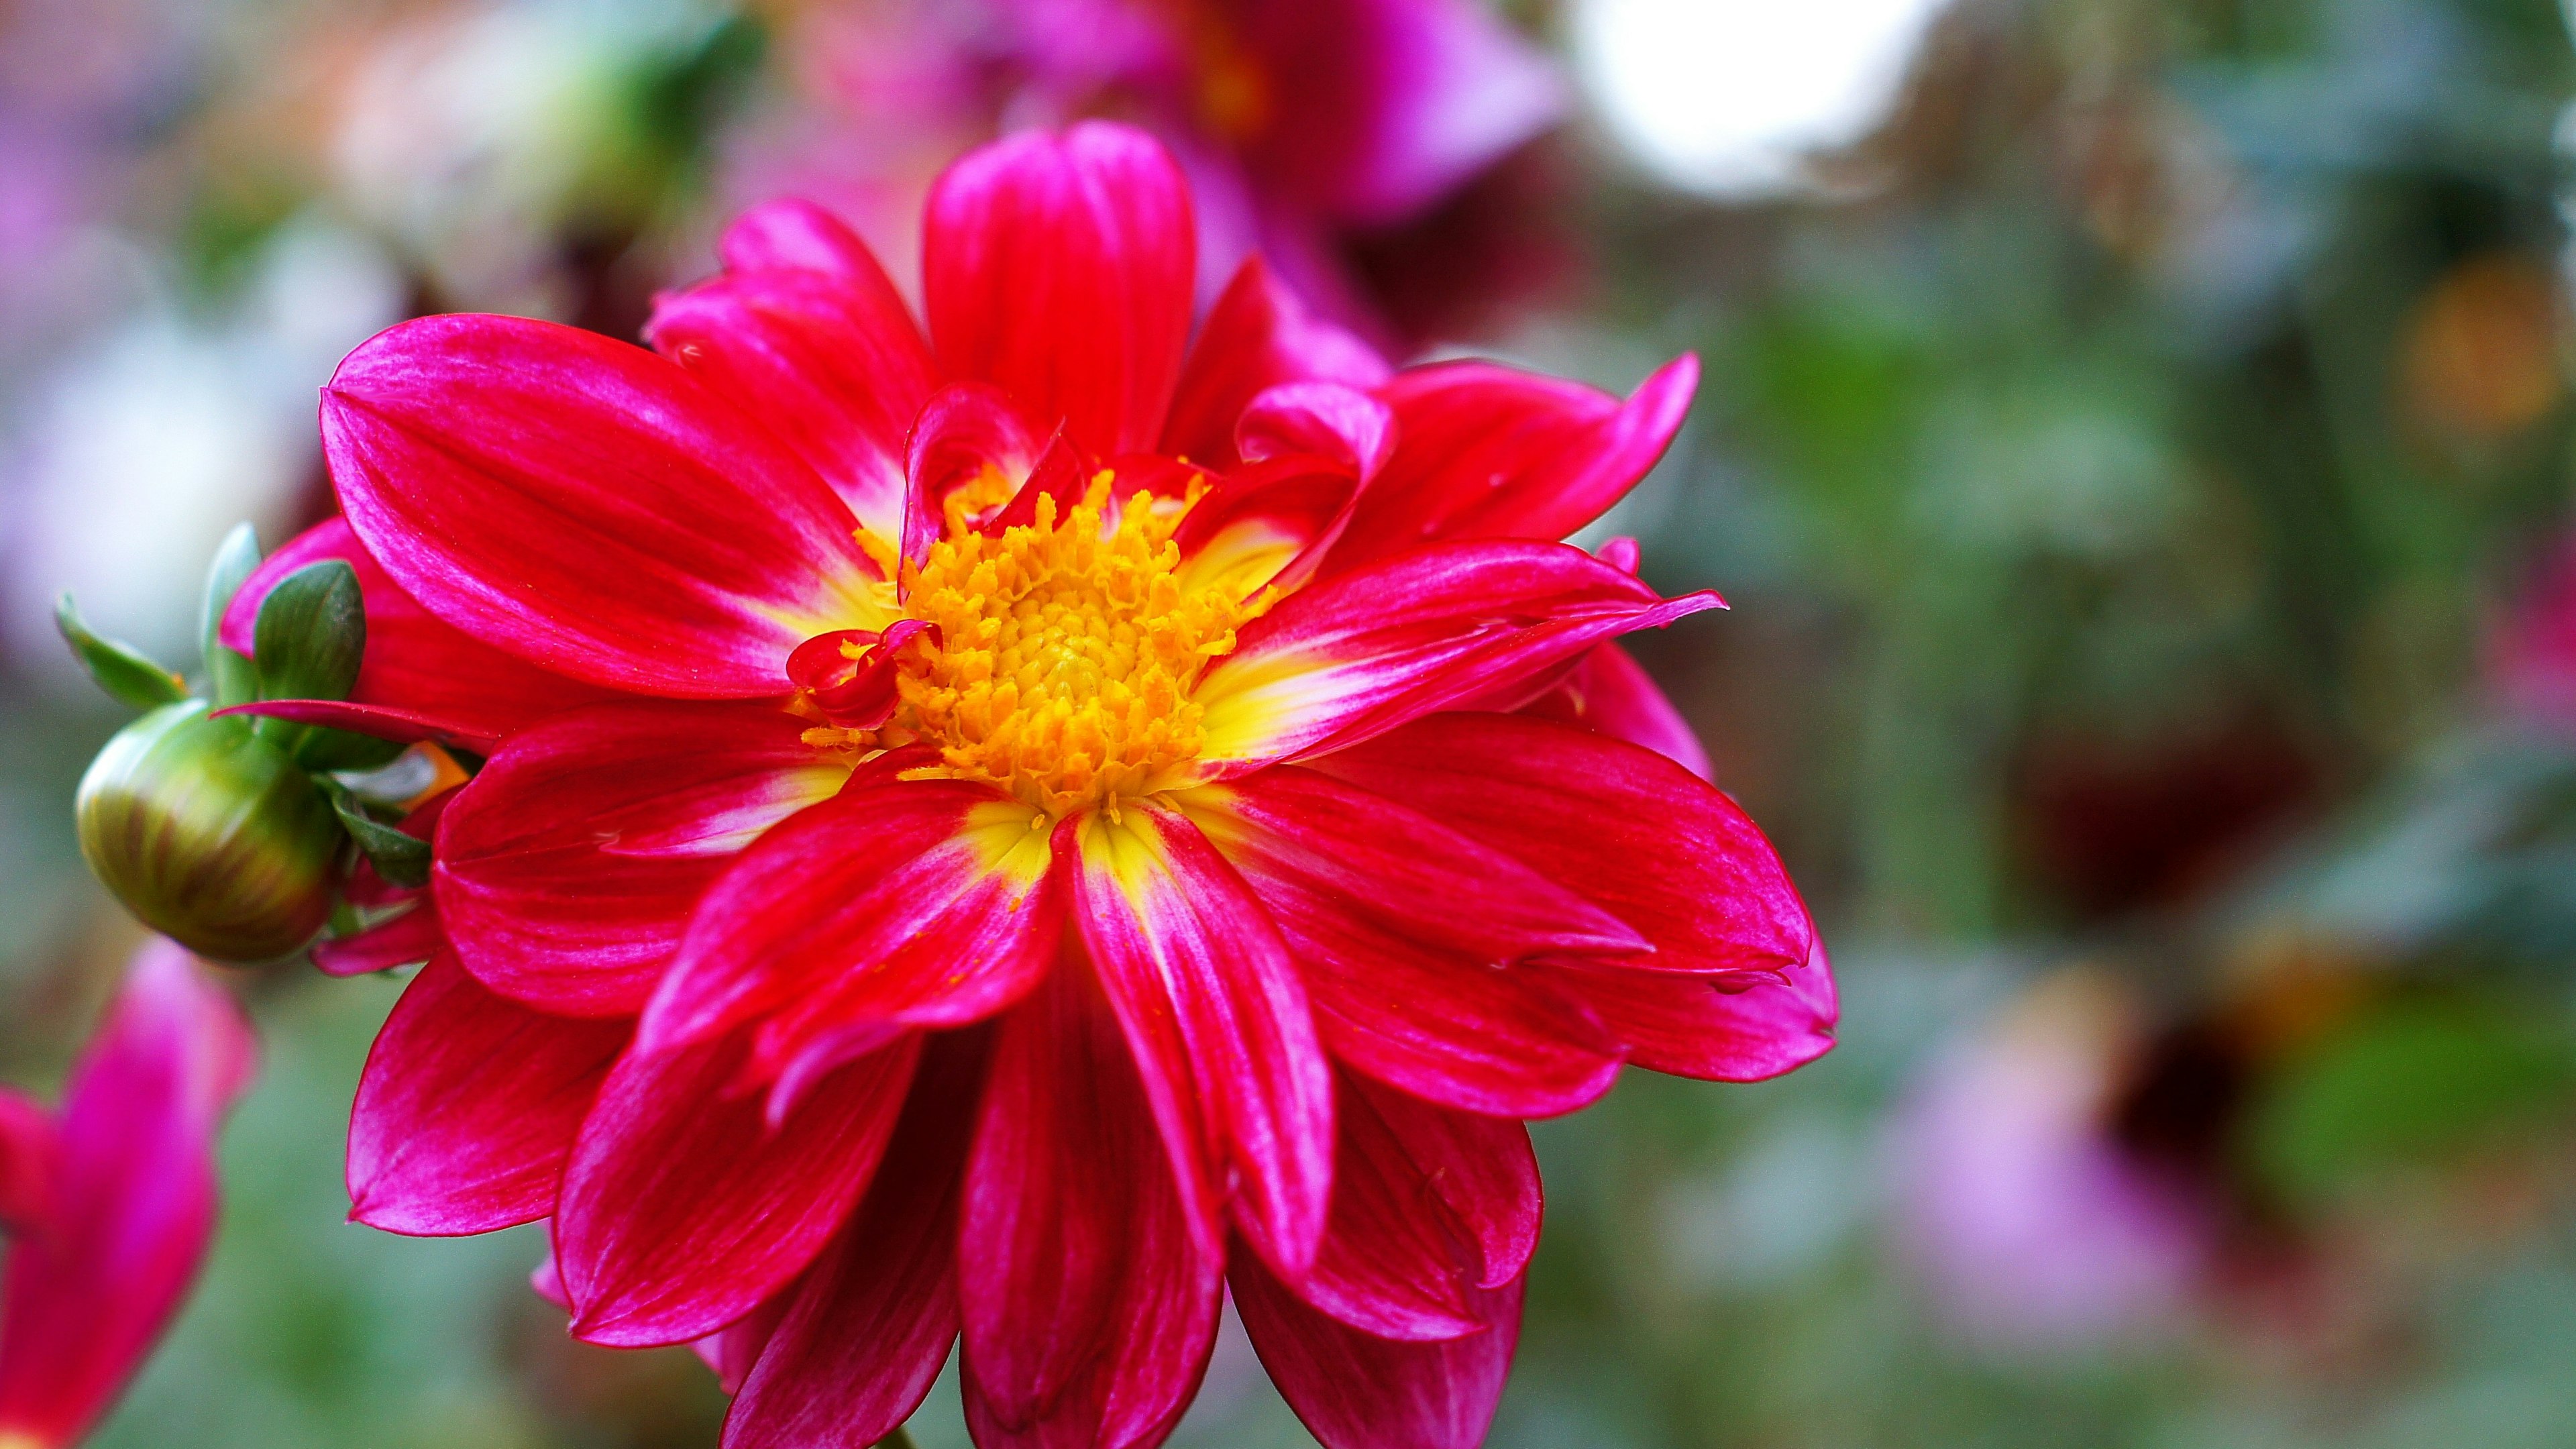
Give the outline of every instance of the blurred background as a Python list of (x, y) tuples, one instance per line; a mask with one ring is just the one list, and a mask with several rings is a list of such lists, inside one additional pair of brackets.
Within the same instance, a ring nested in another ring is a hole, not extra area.
[[(2568, 219), (2576, 205), (2576, 48), (2552, 0), (1545, 0), (1482, 11), (1448, 89), (1483, 130), (1434, 182), (1362, 195), (1303, 178), (1278, 141), (1333, 124), (1297, 68), (1365, 57), (1407, 5), (1319, 0), (1304, 62), (1244, 49), (1237, 5), (1208, 0), (635, 0), (7, 0), (0, 19), (0, 1077), (49, 1091), (135, 938), (74, 851), (72, 783), (121, 717), (77, 675), (47, 617), (65, 586), (103, 629), (181, 658), (206, 558), (240, 517), (273, 545), (325, 511), (313, 393), (343, 350), (402, 316), (463, 308), (549, 316), (633, 338), (654, 289), (711, 271), (713, 231), (745, 202), (794, 191), (842, 209), (909, 275), (919, 190), (946, 159), (1002, 128), (1088, 113), (1145, 119), (1181, 148), (1226, 245), (1263, 247), (1326, 307), (1402, 356), (1485, 351), (1625, 391), (1673, 352), (1697, 349), (1708, 380), (1673, 456), (1599, 532), (1637, 534), (1657, 586), (1722, 589), (1734, 611), (1634, 641), (1811, 896), (1846, 992), (1841, 1048), (1787, 1081), (1731, 1088), (1634, 1075), (1591, 1112), (1536, 1128), (1551, 1200), (1518, 1371), (1492, 1442), (1528, 1446), (2537, 1446), (2576, 1443), (2576, 605)], [(722, 1400), (692, 1357), (577, 1346), (525, 1285), (537, 1238), (409, 1242), (343, 1223), (342, 1128), (364, 1050), (398, 986), (235, 973), (262, 1024), (269, 1070), (225, 1140), (227, 1209), (209, 1277), (100, 1442), (115, 1446), (712, 1446)], [(1236, 1335), (1178, 1444), (1305, 1445)], [(930, 1449), (966, 1442), (944, 1389), (914, 1426)]]

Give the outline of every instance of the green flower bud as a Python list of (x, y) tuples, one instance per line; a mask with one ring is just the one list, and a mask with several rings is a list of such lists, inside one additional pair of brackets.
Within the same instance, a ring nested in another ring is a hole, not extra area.
[(322, 789), (281, 750), (258, 737), (247, 717), (209, 718), (205, 701), (190, 699), (157, 708), (121, 730), (100, 753), (80, 783), (75, 804), (80, 847), (94, 872), (136, 916), (205, 957), (243, 963), (281, 958), (306, 944), (322, 927), (333, 905), (347, 837)]

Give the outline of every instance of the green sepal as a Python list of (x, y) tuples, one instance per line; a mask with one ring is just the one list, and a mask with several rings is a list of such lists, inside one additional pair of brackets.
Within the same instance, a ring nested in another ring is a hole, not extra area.
[(153, 709), (191, 697), (182, 679), (128, 644), (94, 634), (81, 618), (68, 590), (59, 596), (55, 612), (58, 628), (74, 654), (94, 680), (107, 694), (138, 710)]
[(328, 781), (323, 784), (337, 815), (357, 845), (387, 882), (402, 887), (418, 887), (427, 884), (431, 857), (430, 843), (372, 818), (342, 785)]
[(344, 700), (354, 685), (364, 650), (366, 629), (362, 596), (353, 568), (337, 559), (311, 563), (282, 579), (262, 603), (255, 628), (255, 657), (261, 699)]
[(248, 702), (258, 698), (258, 672), (252, 661), (220, 642), (221, 624), (234, 598), (262, 560), (254, 526), (243, 521), (230, 532), (219, 547), (209, 571), (200, 619), (201, 650), (207, 674), (207, 687), (217, 709)]

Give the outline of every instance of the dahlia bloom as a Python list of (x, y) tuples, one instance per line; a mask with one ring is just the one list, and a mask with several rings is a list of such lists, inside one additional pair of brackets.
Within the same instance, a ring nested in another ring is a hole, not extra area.
[(0, 1449), (49, 1449), (77, 1442), (106, 1411), (180, 1305), (203, 1260), (218, 1207), (214, 1140), (221, 1120), (255, 1074), (255, 1042), (238, 1008), (174, 943), (158, 939), (139, 954), (105, 1024), (77, 1063), (59, 1113), (0, 1089), (0, 1221), (13, 1237), (0, 1294)]
[(400, 1233), (468, 1234), (551, 1217), (553, 1291), (582, 1339), (615, 1346), (695, 1342), (738, 1388), (727, 1444), (870, 1443), (902, 1424), (961, 1335), (966, 1416), (980, 1445), (1157, 1444), (1196, 1392), (1228, 1285), (1273, 1379), (1326, 1444), (1469, 1445), (1483, 1435), (1510, 1360), (1541, 1199), (1522, 1119), (1574, 1110), (1606, 1089), (1622, 1063), (1728, 1081), (1784, 1072), (1827, 1049), (1835, 996), (1805, 911), (1766, 841), (1727, 796), (1621, 729), (1680, 750), (1688, 733), (1609, 639), (1715, 605), (1646, 589), (1627, 547), (1598, 558), (1553, 540), (1607, 508), (1666, 447), (1693, 385), (1687, 358), (1622, 402), (1577, 385), (1467, 362), (1394, 373), (1247, 264), (1191, 337), (1191, 200), (1175, 162), (1141, 132), (1097, 123), (1007, 139), (957, 163), (928, 204), (925, 338), (864, 246), (810, 205), (765, 206), (731, 230), (723, 275), (660, 301), (647, 351), (537, 321), (437, 316), (394, 328), (351, 354), (325, 392), (321, 422), (344, 516), (285, 552), (350, 556), (368, 598), (369, 647), (353, 701), (253, 707), (488, 752), (472, 782), (438, 804), (430, 893), (375, 962), (428, 953), (376, 1044), (355, 1103), (348, 1167), (357, 1218)]
[[(1147, 125), (1175, 151), (1197, 199), (1200, 296), (1212, 299), (1246, 256), (1260, 252), (1303, 294), (1337, 317), (1376, 331), (1379, 311), (1351, 264), (1347, 243), (1425, 218), (1560, 119), (1565, 88), (1550, 59), (1473, 0), (825, 0), (796, 8), (785, 53), (800, 57), (799, 102), (734, 147), (732, 185), (740, 195), (813, 194), (827, 198), (879, 246), (906, 247), (924, 187), (946, 160), (1004, 123), (1111, 116)], [(1438, 284), (1507, 285), (1551, 266), (1530, 235), (1545, 230), (1545, 216), (1513, 215), (1513, 228), (1476, 230), (1471, 255), (1454, 248), (1425, 278)]]

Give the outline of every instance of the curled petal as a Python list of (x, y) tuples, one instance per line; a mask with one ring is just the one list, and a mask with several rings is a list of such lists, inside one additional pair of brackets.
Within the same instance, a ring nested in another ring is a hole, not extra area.
[(844, 630), (818, 635), (798, 647), (788, 659), (787, 676), (808, 701), (836, 726), (874, 730), (887, 722), (898, 702), (895, 664), (907, 644), (926, 629), (937, 639), (936, 627), (916, 619), (898, 620), (883, 631)]
[(1635, 746), (1554, 722), (1513, 715), (1439, 714), (1314, 763), (1319, 771), (1381, 793), (1502, 850), (1607, 909), (1652, 942), (1652, 952), (1587, 958), (1599, 964), (1708, 976), (1779, 971), (1806, 966), (1816, 940), (1805, 907), (1768, 842), (1734, 802), (1671, 761)]
[(1393, 415), (1383, 402), (1347, 385), (1305, 380), (1270, 387), (1253, 399), (1237, 423), (1236, 450), (1245, 461), (1256, 462), (1288, 453), (1320, 456), (1352, 471), (1364, 486), (1385, 464), (1395, 444)]
[(1146, 451), (1159, 437), (1188, 337), (1195, 263), (1194, 232), (1187, 186), (1167, 151), (1142, 131), (1089, 121), (1057, 134), (1028, 131), (975, 151), (945, 171), (931, 191), (926, 217), (924, 288), (929, 330), (949, 374), (998, 384), (1045, 424), (1059, 423), (1085, 448), (1102, 455)]
[(505, 735), (464, 718), (434, 717), (407, 710), (343, 701), (309, 700), (256, 701), (215, 711), (215, 716), (247, 715), (280, 718), (291, 722), (346, 730), (384, 740), (408, 743), (429, 741), (485, 754), (498, 748)]
[[(316, 525), (270, 554), (237, 591), (219, 626), (222, 643), (245, 656), (252, 655), (257, 612), (279, 581), (312, 563), (335, 559), (350, 564), (359, 584), (368, 628), (366, 649), (348, 702), (371, 713), (339, 719), (306, 716), (297, 722), (334, 724), (389, 739), (433, 738), (487, 751), (506, 734), (553, 713), (614, 697), (613, 692), (557, 674), (473, 638), (438, 619), (405, 592), (358, 541), (345, 519), (333, 518)], [(253, 711), (298, 717), (272, 708)]]
[(1277, 384), (1313, 380), (1371, 389), (1386, 380), (1391, 370), (1367, 343), (1314, 313), (1257, 256), (1247, 258), (1204, 319), (1181, 376), (1162, 450), (1221, 470), (1234, 465), (1237, 423), (1254, 398)]
[(567, 1154), (603, 1082), (632, 1034), (629, 1022), (575, 1020), (539, 1013), (491, 993), (442, 952), (409, 983), (371, 1050), (352, 1111), (346, 1168), (353, 1218), (382, 1230), (415, 1235), (470, 1235), (535, 1220), (553, 1212)]
[(726, 1090), (740, 1071), (740, 1044), (724, 1040), (665, 1052), (630, 1052), (611, 1072), (583, 1126), (567, 1167), (553, 1233), (559, 1269), (574, 1308), (573, 1332), (588, 1341), (621, 1347), (690, 1342), (738, 1320), (807, 1266), (841, 1224), (875, 1171), (913, 1076), (920, 1040), (912, 1036), (839, 1070), (775, 1129), (765, 1123), (758, 1099)]
[(796, 643), (829, 627), (880, 626), (887, 611), (873, 588), (880, 572), (858, 547), (851, 512), (790, 449), (665, 358), (584, 331), (531, 320), (469, 315), (420, 318), (382, 333), (347, 356), (324, 393), (321, 428), (333, 478), (352, 530), (400, 587), (441, 619), (481, 641), (564, 675), (613, 688), (682, 697), (754, 697), (779, 692), (781, 665)]
[(1239, 598), (1249, 598), (1270, 586), (1290, 591), (1304, 584), (1348, 523), (1360, 483), (1356, 472), (1310, 455), (1288, 455), (1236, 470), (1198, 501), (1174, 535), (1184, 560), (1179, 580), (1186, 589), (1221, 588)]
[(802, 720), (762, 705), (645, 703), (598, 707), (566, 715), (519, 735), (460, 793), (438, 830), (432, 883), (443, 924), (464, 965), (493, 990), (543, 1009), (588, 1016), (630, 1015), (642, 1009), (701, 895), (744, 846), (773, 824), (837, 791), (850, 771), (802, 743)]
[(1222, 1259), (1206, 1247), (1166, 1155), (1138, 1072), (1111, 1012), (1077, 954), (1000, 1024), (967, 1177), (958, 1277), (966, 1417), (978, 1443), (987, 1446), (1099, 1445), (1104, 1449), (1157, 1444), (1188, 1405), (1213, 1344), (1221, 1295)]
[(237, 1006), (174, 944), (156, 940), (138, 955), (101, 1031), (75, 1063), (62, 1112), (42, 1219), (9, 1251), (0, 1288), (0, 1443), (16, 1438), (43, 1445), (76, 1443), (108, 1408), (180, 1305), (196, 1276), (216, 1220), (215, 1138), (221, 1121), (253, 1076), (257, 1046)]
[(1397, 419), (1398, 447), (1364, 500), (1354, 524), (1324, 571), (1332, 574), (1432, 540), (1470, 538), (1562, 538), (1597, 517), (1654, 467), (1679, 429), (1698, 381), (1697, 359), (1687, 354), (1650, 376), (1626, 402), (1584, 385), (1474, 361), (1440, 364), (1400, 372), (1379, 391)]
[(901, 537), (905, 557), (920, 559), (942, 532), (948, 495), (973, 484), (982, 495), (1006, 498), (1027, 479), (1050, 441), (1000, 388), (986, 382), (950, 384), (932, 396), (914, 423), (907, 442), (908, 510)]
[[(1285, 1272), (1299, 1275), (1311, 1263), (1330, 1194), (1333, 1104), (1330, 1068), (1315, 1035), (1309, 1005), (1279, 933), (1243, 881), (1185, 816), (1139, 803), (1125, 807), (1115, 822), (1102, 813), (1068, 819), (1057, 833), (1057, 848), (1069, 858), (1078, 923), (1167, 1137), (1191, 1137), (1198, 1159), (1236, 1177), (1236, 1219)], [(1190, 1160), (1176, 1141), (1175, 1162)]]
[(1720, 603), (1712, 593), (1665, 600), (1632, 577), (1561, 543), (1479, 541), (1434, 545), (1307, 587), (1240, 631), (1238, 647), (1208, 670), (1193, 697), (1205, 707), (1202, 765), (1210, 778), (1224, 778), (1271, 762), (1325, 755), (1461, 701), (1493, 694), (1574, 661), (1594, 645), (1633, 629), (1662, 626)]

